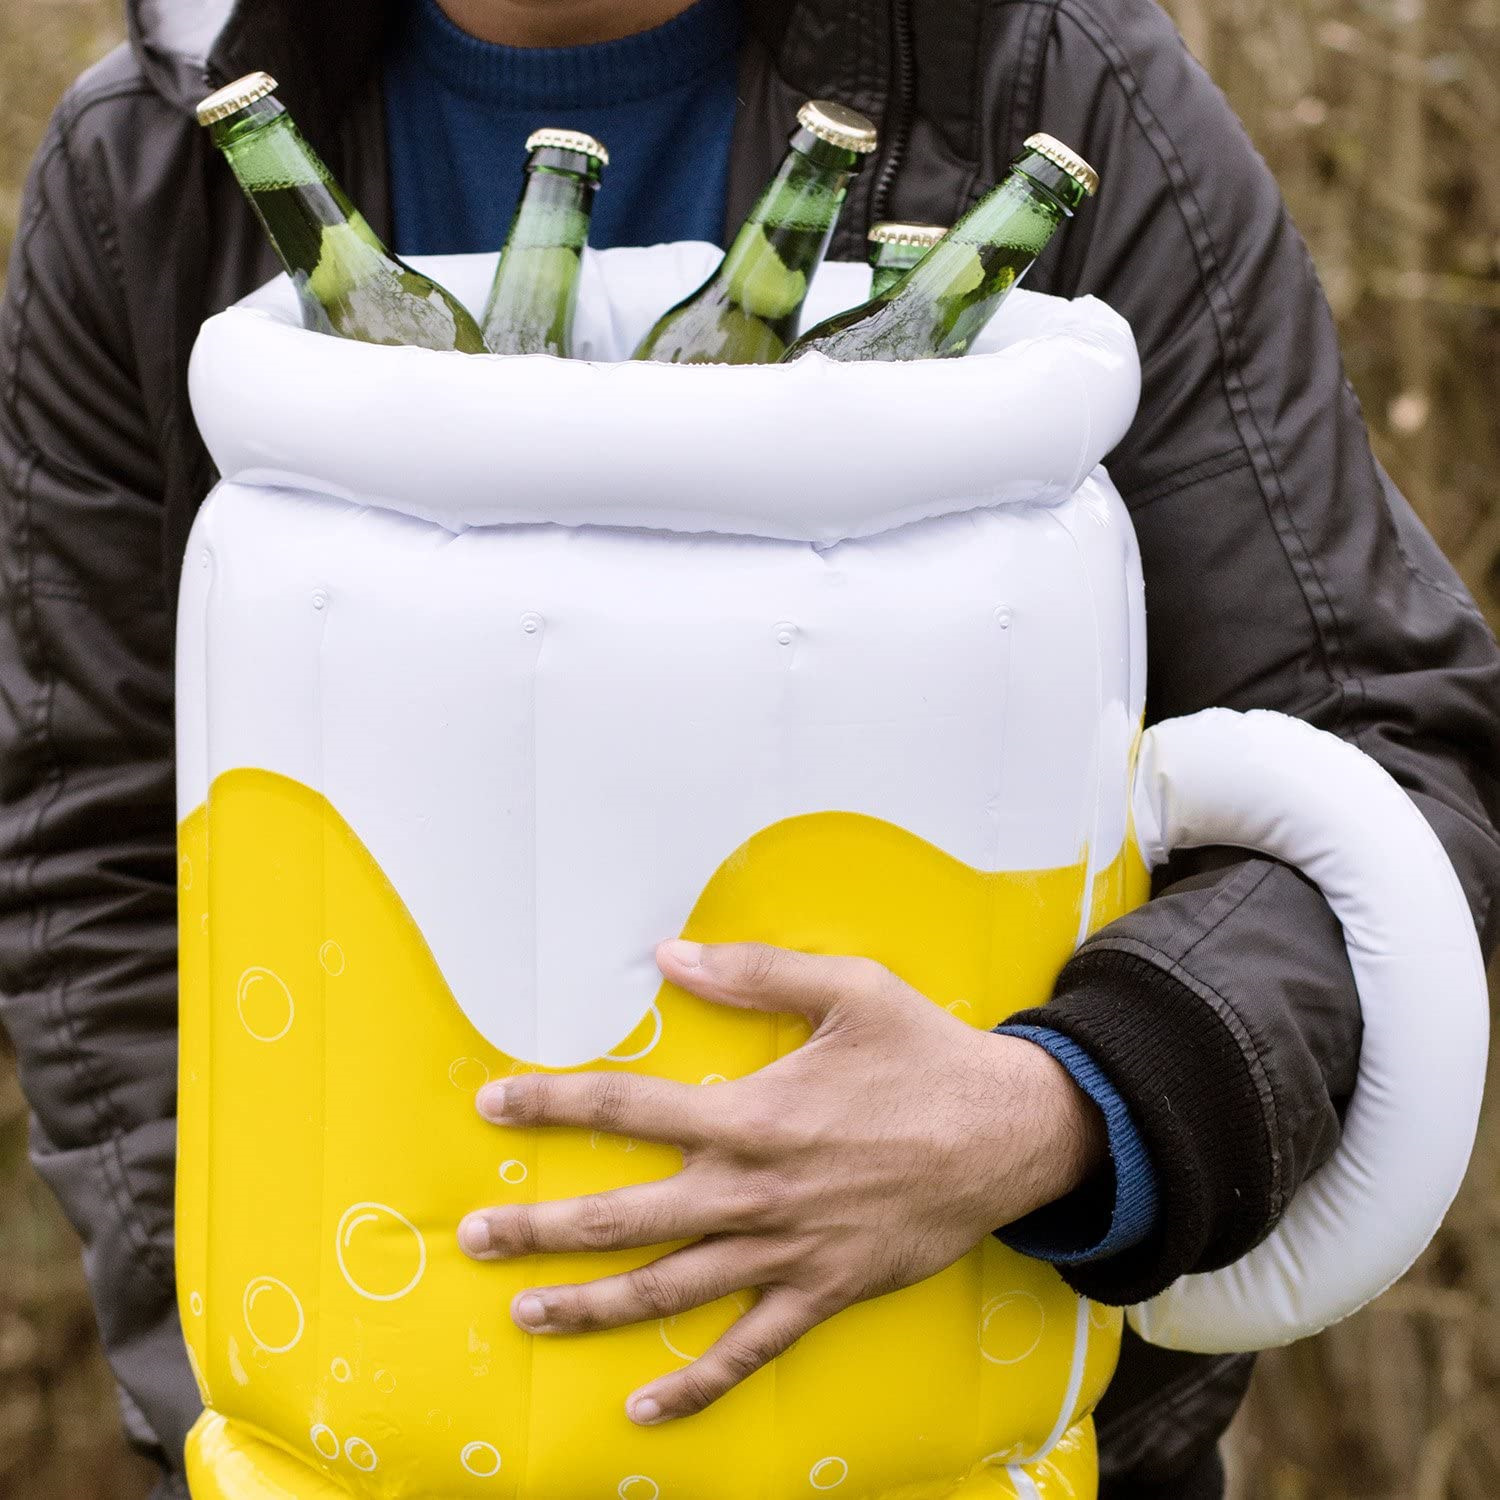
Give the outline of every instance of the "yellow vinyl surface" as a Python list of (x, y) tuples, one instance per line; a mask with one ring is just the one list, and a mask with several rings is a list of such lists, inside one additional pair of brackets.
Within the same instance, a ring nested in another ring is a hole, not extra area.
[[(623, 1415), (631, 1390), (700, 1353), (737, 1314), (734, 1299), (664, 1322), (567, 1339), (523, 1336), (507, 1314), (512, 1295), (530, 1285), (592, 1277), (651, 1258), (649, 1251), (476, 1265), (456, 1249), (457, 1220), (480, 1205), (590, 1193), (670, 1174), (678, 1161), (671, 1149), (585, 1132), (499, 1130), (478, 1118), (473, 1095), (485, 1081), (532, 1066), (486, 1044), (461, 1010), (400, 898), (340, 814), (315, 791), (263, 770), (226, 772), (181, 829), (182, 986), (178, 1270), (183, 1326), (208, 1410), (188, 1445), (194, 1500), (455, 1500), (469, 1495), (551, 1500), (777, 1500), (834, 1491), (843, 1500), (1031, 1495), (1087, 1500), (1097, 1489), (1089, 1413), (1113, 1373), (1121, 1316), (1077, 1300), (1053, 1270), (988, 1241), (955, 1266), (913, 1288), (845, 1311), (698, 1418), (638, 1430)], [(978, 873), (890, 823), (828, 812), (770, 826), (724, 860), (682, 930), (705, 942), (747, 939), (878, 958), (937, 1003), (983, 1028), (1044, 997), (1077, 938), (1086, 869)], [(756, 1070), (803, 1040), (800, 1022), (715, 1007), (664, 984), (637, 1027), (595, 1065), (709, 1086)], [(1128, 853), (1097, 877), (1091, 923), (1099, 925), (1145, 897), (1145, 873)], [(1053, 1442), (1045, 1460), (1011, 1471)]]

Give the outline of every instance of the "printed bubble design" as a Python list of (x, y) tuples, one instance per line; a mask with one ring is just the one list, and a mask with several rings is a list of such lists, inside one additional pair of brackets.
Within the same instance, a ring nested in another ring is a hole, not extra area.
[(324, 942), (320, 947), (318, 956), (320, 965), (329, 976), (338, 977), (344, 973), (346, 966), (346, 956), (341, 944), (331, 939)]
[(822, 1491), (832, 1490), (843, 1484), (848, 1477), (849, 1469), (848, 1463), (842, 1458), (837, 1456), (830, 1456), (822, 1459), (813, 1465), (809, 1473), (809, 1482), (814, 1489)]
[(326, 1424), (316, 1424), (310, 1430), (310, 1439), (315, 1450), (321, 1457), (330, 1462), (337, 1461), (342, 1451), (338, 1438)]
[(603, 1060), (616, 1063), (628, 1063), (640, 1061), (655, 1051), (662, 1039), (664, 1028), (663, 1017), (658, 1003), (653, 1001), (642, 1020), (632, 1032), (620, 1045), (619, 1049), (605, 1054)]
[(306, 1327), (305, 1312), (300, 1299), (285, 1282), (271, 1276), (259, 1276), (247, 1284), (242, 1301), (243, 1320), (256, 1352), (271, 1355), (287, 1354), (300, 1343)]
[(378, 1457), (371, 1445), (361, 1437), (352, 1436), (344, 1442), (343, 1454), (352, 1467), (364, 1473), (374, 1472), (378, 1466)]
[(471, 1095), (477, 1094), (480, 1089), (490, 1081), (490, 1071), (482, 1061), (471, 1057), (458, 1057), (449, 1064), (448, 1077), (453, 1087), (461, 1093)]
[(754, 1299), (747, 1293), (737, 1293), (728, 1298), (660, 1320), (659, 1329), (662, 1342), (675, 1357), (685, 1363), (701, 1357), (737, 1319), (750, 1310)]
[(595, 1130), (589, 1133), (589, 1146), (594, 1151), (602, 1150), (629, 1154), (639, 1149), (640, 1142), (632, 1138), (609, 1134)]
[(460, 1464), (466, 1472), (476, 1478), (485, 1479), (498, 1475), (502, 1467), (502, 1456), (497, 1448), (488, 1442), (474, 1441), (465, 1445), (460, 1453)]
[(658, 1500), (660, 1489), (656, 1481), (647, 1475), (635, 1474), (622, 1479), (617, 1488), (618, 1500)]
[(268, 968), (253, 966), (244, 971), (237, 986), (236, 1004), (241, 1021), (248, 1033), (259, 1042), (273, 1043), (285, 1037), (291, 1029), (295, 1018), (295, 1005), (289, 988), (277, 974)]
[(404, 1215), (390, 1206), (373, 1202), (359, 1202), (346, 1209), (337, 1226), (335, 1243), (338, 1267), (348, 1285), (360, 1296), (375, 1302), (394, 1302), (410, 1294), (420, 1282), (427, 1267), (427, 1246), (418, 1228)]
[(1040, 1345), (1045, 1331), (1046, 1316), (1040, 1300), (1030, 1292), (1014, 1291), (989, 1299), (982, 1311), (978, 1336), (981, 1353), (986, 1360), (998, 1365), (1018, 1364), (1033, 1354)]

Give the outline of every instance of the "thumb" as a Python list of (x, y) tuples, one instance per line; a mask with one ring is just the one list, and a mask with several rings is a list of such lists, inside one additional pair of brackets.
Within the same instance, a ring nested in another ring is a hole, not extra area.
[(756, 1010), (799, 1014), (818, 1026), (840, 1005), (878, 1000), (893, 980), (885, 967), (869, 959), (814, 954), (757, 943), (702, 944), (678, 939), (660, 943), (656, 954), (659, 968), (667, 980), (702, 998), (721, 1004)]

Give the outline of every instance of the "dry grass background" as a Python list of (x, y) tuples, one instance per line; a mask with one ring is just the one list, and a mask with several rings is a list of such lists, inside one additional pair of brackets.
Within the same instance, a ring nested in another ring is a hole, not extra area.
[[(1171, 7), (1189, 43), (1224, 87), (1280, 179), (1317, 259), (1343, 330), (1347, 358), (1383, 458), (1492, 617), (1500, 613), (1500, 0), (1173, 0)], [(1439, 1241), (1413, 1274), (1366, 1312), (1319, 1339), (1266, 1358), (1233, 1442), (1236, 1500), (1498, 1500), (1500, 1473), (1500, 1108), (1493, 1107), (1466, 1189)], [(116, 1413), (77, 1268), (76, 1242), (29, 1171), (24, 1153), (24, 1106), (7, 1061), (0, 1059), (0, 1496), (31, 1500), (140, 1500), (146, 1487), (116, 1436)], [(8, 251), (25, 164), (67, 79), (118, 38), (120, 0), (0, 0), (0, 257)]]

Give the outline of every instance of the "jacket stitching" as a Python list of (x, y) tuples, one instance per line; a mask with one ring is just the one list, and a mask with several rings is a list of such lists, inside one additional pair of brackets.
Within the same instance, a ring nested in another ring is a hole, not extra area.
[[(42, 642), (34, 607), (37, 596), (31, 500), (41, 455), (35, 444), (25, 437), (15, 405), (20, 372), (31, 343), (30, 302), (32, 278), (23, 271), (16, 311), (16, 336), (7, 395), (7, 413), (15, 426), (24, 456), (15, 478), (18, 530), (14, 550), (20, 561), (20, 574), (12, 605), (18, 643), (37, 680), (37, 700), (28, 732), (46, 763), (44, 790), (27, 822), (24, 840), (28, 852), (18, 864), (13, 888), (19, 898), (31, 904), (28, 965), (45, 974), (45, 956), (50, 950), (51, 905), (41, 900), (36, 878), (41, 861), (41, 832), (64, 793), (66, 777), (56, 739), (54, 719), (57, 678)], [(70, 1040), (68, 1067), (87, 1102), (87, 1111), (101, 1137), (95, 1141), (105, 1201), (111, 1203), (122, 1226), (140, 1251), (143, 1265), (165, 1291), (173, 1287), (169, 1258), (155, 1245), (130, 1194), (121, 1145), (126, 1131), (114, 1093), (91, 1066), (80, 1043), (64, 980), (43, 986), (48, 1012)], [(36, 210), (28, 219), (18, 251), (21, 266), (44, 217), (40, 193)], [(77, 184), (61, 131), (41, 160), (43, 171), (60, 156)]]
[(1018, 144), (1027, 131), (1027, 127), (1033, 116), (1042, 67), (1043, 49), (1046, 40), (1055, 26), (1058, 0), (1034, 0), (1028, 6), (1019, 50), (1020, 54), (1016, 70), (1019, 81), (1013, 92), (1008, 130), (1008, 144)]
[[(97, 604), (97, 596), (88, 590), (61, 583), (33, 583), (30, 588), (30, 594), (33, 599), (88, 605)], [(145, 591), (137, 593), (111, 593), (112, 603), (159, 612), (164, 611), (167, 607), (160, 594), (154, 591)]]
[(1236, 447), (1191, 463), (1168, 473), (1155, 483), (1132, 491), (1129, 503), (1130, 512), (1136, 516), (1159, 501), (1170, 497), (1205, 481), (1223, 476), (1244, 468), (1253, 468), (1253, 461), (1242, 446)]
[[(9, 352), (6, 387), (6, 410), (19, 428), (19, 376), (23, 338), (31, 296), (32, 278), (25, 273), (28, 253), (43, 216), (42, 194), (38, 193), (19, 232), (15, 248), (14, 264), (21, 269), (17, 281), (19, 289), (15, 296), (15, 336)], [(55, 135), (37, 159), (33, 169), (34, 179), (40, 181), (62, 149), (61, 142)]]
[(976, 198), (982, 151), (980, 110), (978, 105), (983, 89), (984, 60), (993, 54), (989, 27), (993, 11), (987, 6), (977, 3), (973, 9), (972, 35), (975, 42), (969, 77), (967, 111), (969, 116), (968, 153), (973, 160), (973, 168), (961, 203), (967, 204)]
[(993, 13), (988, 7), (981, 7), (976, 16), (975, 36), (976, 40), (969, 81), (969, 94), (971, 123), (968, 142), (968, 153), (973, 163), (957, 203), (954, 216), (954, 222), (978, 199), (982, 152), (980, 138), (980, 122), (977, 104), (982, 92), (983, 61), (992, 51), (990, 20)]
[(1115, 79), (1141, 131), (1161, 161), (1172, 195), (1194, 250), (1223, 355), (1223, 385), (1257, 476), (1258, 486), (1318, 634), (1319, 646), (1331, 685), (1344, 697), (1347, 679), (1335, 670), (1334, 661), (1344, 655), (1338, 618), (1327, 589), (1270, 460), (1269, 447), (1239, 374), (1243, 358), (1237, 310), (1220, 273), (1218, 253), (1190, 180), (1170, 137), (1146, 99), (1128, 61), (1108, 38), (1066, 0), (1053, 0), (1099, 53)]
[(144, 80), (127, 80), (91, 88), (81, 83), (74, 86), (65, 97), (65, 112), (69, 124), (75, 124), (96, 107), (124, 98), (158, 99), (162, 97)]
[(75, 169), (72, 145), (72, 123), (63, 128), (63, 158), (71, 178), (87, 207), (95, 234), (106, 264), (113, 279), (114, 288), (123, 303), (126, 299), (126, 282), (119, 242), (108, 216), (102, 207), (87, 174)]
[(1461, 586), (1456, 587), (1426, 572), (1410, 554), (1401, 535), (1399, 527), (1392, 525), (1392, 531), (1397, 551), (1408, 573), (1415, 581), (1443, 597), (1466, 612), (1482, 624), (1493, 640), (1494, 636), (1488, 621), (1472, 596)]

